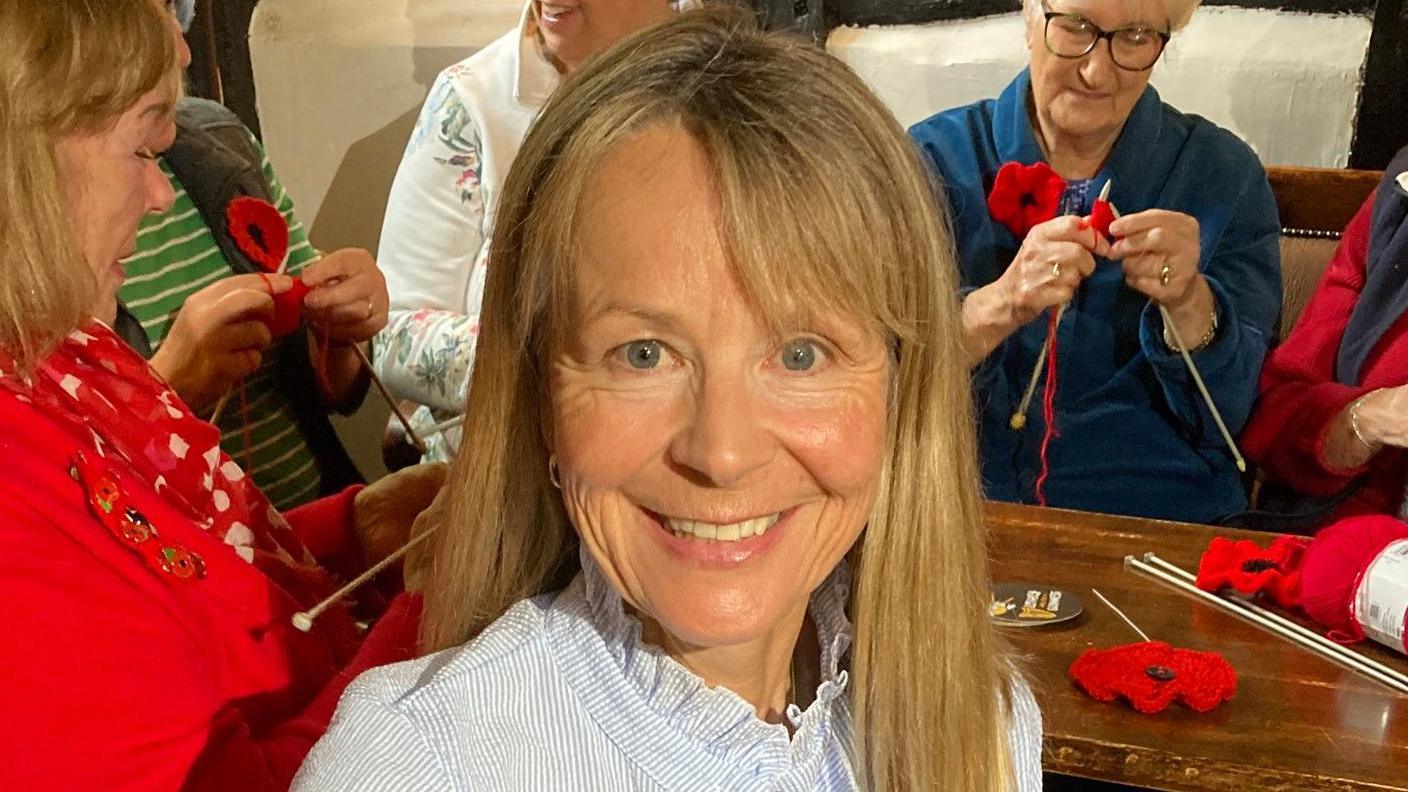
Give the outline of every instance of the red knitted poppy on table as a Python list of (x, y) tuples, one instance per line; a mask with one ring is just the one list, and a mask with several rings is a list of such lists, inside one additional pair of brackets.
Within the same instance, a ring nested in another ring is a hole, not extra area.
[(1056, 217), (1067, 184), (1046, 162), (1040, 162), (1030, 165), (1009, 161), (999, 169), (988, 197), (988, 208), (993, 219), (1007, 227), (1018, 239), (1024, 238), (1033, 227)]
[(1090, 649), (1082, 653), (1069, 668), (1070, 676), (1079, 689), (1096, 700), (1107, 703), (1123, 698), (1137, 711), (1148, 714), (1158, 713), (1175, 701), (1198, 712), (1207, 712), (1233, 697), (1236, 691), (1236, 672), (1221, 655), (1173, 647), (1164, 642), (1152, 641), (1120, 646), (1104, 650)]
[[(247, 196), (240, 196), (227, 205), (226, 218), (230, 233), (240, 251), (265, 273), (273, 274), (280, 271), (289, 252), (289, 232), (286, 220), (276, 207), (263, 200)], [(292, 287), (287, 292), (272, 296), (275, 306), (274, 316), (268, 324), (274, 338), (282, 338), (298, 328), (302, 320), (302, 303), (309, 290), (300, 278), (295, 278)]]
[(1310, 539), (1291, 536), (1280, 536), (1266, 549), (1249, 540), (1235, 541), (1220, 537), (1214, 538), (1200, 560), (1196, 584), (1201, 589), (1214, 593), (1228, 586), (1243, 595), (1264, 594), (1283, 608), (1298, 609), (1301, 604), (1301, 569)]

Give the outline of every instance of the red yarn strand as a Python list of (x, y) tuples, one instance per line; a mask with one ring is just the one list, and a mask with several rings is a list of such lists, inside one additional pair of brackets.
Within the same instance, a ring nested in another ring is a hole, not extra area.
[(1038, 505), (1043, 506), (1047, 505), (1044, 487), (1050, 472), (1049, 450), (1052, 440), (1059, 435), (1055, 422), (1055, 401), (1057, 386), (1058, 325), (1061, 315), (1060, 308), (1052, 308), (1049, 322), (1047, 343), (1048, 347), (1046, 379), (1043, 387), (1042, 408), (1043, 412), (1044, 430), (1039, 453), (1040, 471), (1035, 483), (1035, 498)]

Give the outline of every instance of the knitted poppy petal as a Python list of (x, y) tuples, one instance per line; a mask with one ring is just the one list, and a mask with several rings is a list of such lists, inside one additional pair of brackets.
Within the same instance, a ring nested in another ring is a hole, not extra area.
[(263, 200), (247, 196), (235, 198), (227, 207), (226, 218), (230, 234), (240, 251), (264, 272), (274, 273), (279, 270), (289, 249), (289, 231), (286, 220), (276, 207)]
[(1223, 657), (1215, 653), (1176, 648), (1162, 642), (1145, 642), (1125, 645), (1103, 650), (1091, 649), (1081, 654), (1070, 667), (1070, 676), (1078, 688), (1098, 701), (1109, 702), (1122, 698), (1135, 710), (1148, 714), (1160, 712), (1175, 701), (1195, 711), (1206, 712), (1232, 697), (1236, 690), (1236, 673)]

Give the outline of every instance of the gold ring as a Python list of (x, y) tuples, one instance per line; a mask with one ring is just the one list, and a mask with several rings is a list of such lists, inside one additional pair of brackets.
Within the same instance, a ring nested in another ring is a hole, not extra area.
[(1164, 263), (1160, 271), (1159, 279), (1161, 284), (1166, 287), (1170, 281), (1172, 273), (1171, 267), (1166, 263)]
[(1052, 259), (1050, 263), (1053, 279), (1059, 279), (1061, 276), (1061, 262), (1057, 259)]

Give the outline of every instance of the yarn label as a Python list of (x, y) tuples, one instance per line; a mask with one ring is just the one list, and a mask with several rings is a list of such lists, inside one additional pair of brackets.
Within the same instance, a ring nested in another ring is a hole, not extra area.
[(1374, 559), (1366, 570), (1355, 597), (1355, 616), (1367, 637), (1400, 651), (1408, 651), (1405, 641), (1405, 621), (1408, 617), (1408, 540), (1399, 540), (1389, 545)]

